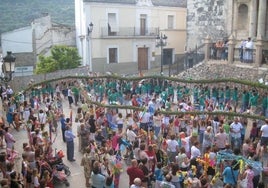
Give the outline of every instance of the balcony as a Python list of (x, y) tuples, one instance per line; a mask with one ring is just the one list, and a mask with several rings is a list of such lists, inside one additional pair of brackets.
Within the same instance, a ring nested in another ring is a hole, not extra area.
[(124, 27), (114, 28), (113, 30), (109, 27), (102, 27), (101, 30), (101, 38), (131, 38), (136, 37), (153, 38), (158, 35), (159, 29), (160, 28), (147, 28), (129, 27)]

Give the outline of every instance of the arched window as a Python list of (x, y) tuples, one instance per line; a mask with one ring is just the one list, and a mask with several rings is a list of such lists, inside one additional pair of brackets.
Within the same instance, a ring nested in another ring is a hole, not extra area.
[(238, 30), (247, 30), (248, 28), (248, 6), (245, 4), (241, 4), (238, 9), (238, 20), (237, 24), (238, 24), (237, 26)]

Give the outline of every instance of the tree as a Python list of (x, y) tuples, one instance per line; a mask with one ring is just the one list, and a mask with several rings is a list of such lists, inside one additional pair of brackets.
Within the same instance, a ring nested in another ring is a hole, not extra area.
[(73, 47), (63, 46), (54, 46), (53, 48), (52, 46), (51, 53), (52, 55), (48, 57), (40, 56), (39, 57), (39, 62), (37, 63), (36, 74), (53, 72), (55, 71), (65, 69), (71, 69), (76, 68), (80, 65), (81, 61), (81, 57), (79, 56), (78, 51), (77, 49)]
[(35, 69), (36, 74), (42, 74), (56, 71), (57, 69), (57, 64), (54, 59), (50, 56), (51, 57), (45, 57), (42, 55), (40, 55), (39, 58), (39, 62), (37, 64), (36, 71)]
[(78, 54), (78, 53), (77, 49), (73, 47), (61, 46), (54, 46), (51, 51), (52, 56), (55, 61), (56, 61), (58, 66), (58, 70), (63, 69), (70, 69), (78, 67), (80, 65), (81, 59)]

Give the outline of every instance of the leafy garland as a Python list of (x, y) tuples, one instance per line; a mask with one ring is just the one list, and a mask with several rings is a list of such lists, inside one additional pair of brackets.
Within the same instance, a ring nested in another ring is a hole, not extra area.
[[(264, 116), (254, 115), (243, 113), (230, 112), (220, 111), (211, 112), (207, 111), (189, 111), (185, 112), (173, 111), (168, 111), (162, 110), (158, 112), (165, 115), (194, 115), (192, 116), (201, 115), (205, 115), (216, 116), (221, 115), (233, 117), (239, 116), (240, 117), (254, 119), (265, 120), (265, 118)], [(147, 108), (142, 107), (138, 107), (126, 105), (106, 105), (99, 102), (93, 101), (89, 99), (87, 99), (88, 103), (93, 104), (100, 107), (109, 108), (128, 109), (138, 111), (143, 111)]]
[(116, 80), (133, 81), (139, 81), (145, 79), (158, 79), (167, 80), (175, 82), (194, 84), (205, 84), (226, 83), (232, 83), (250, 86), (253, 87), (264, 89), (268, 89), (267, 85), (256, 82), (254, 82), (246, 80), (242, 80), (231, 78), (219, 78), (211, 80), (212, 79), (208, 79), (194, 80), (190, 78), (188, 79), (183, 79), (174, 77), (170, 77), (157, 75), (146, 76), (140, 77), (141, 76), (135, 77), (126, 77), (120, 76), (113, 74), (115, 75), (90, 76), (69, 76), (63, 77), (47, 80), (45, 80), (41, 82), (30, 85), (29, 87), (25, 89), (25, 91), (29, 90), (34, 87), (44, 84), (61, 80), (76, 79), (112, 79)]
[[(60, 80), (79, 79), (77, 80), (90, 79), (111, 79), (129, 81), (139, 81), (145, 79), (162, 79), (176, 82), (185, 83), (203, 84), (226, 83), (226, 82), (240, 84), (263, 89), (268, 89), (268, 86), (260, 83), (248, 81), (246, 80), (241, 80), (230, 78), (220, 78), (212, 80), (201, 80), (181, 79), (173, 77), (160, 76), (158, 75), (138, 77), (124, 77), (116, 75), (105, 75), (103, 76), (69, 76), (58, 78), (47, 80), (37, 83), (33, 83), (27, 88), (23, 91), (21, 92), (25, 92), (30, 90), (35, 87), (52, 82), (55, 82)], [(177, 112), (171, 111), (163, 111), (163, 110), (159, 112), (166, 115), (183, 115), (187, 114), (194, 115), (213, 115), (213, 116), (217, 115), (221, 115), (233, 117), (237, 116), (246, 118), (263, 120), (266, 118), (263, 116), (232, 112), (218, 111), (214, 112), (202, 111), (204, 112), (198, 111)], [(87, 100), (88, 103), (93, 104), (100, 107), (109, 108), (128, 109), (138, 111), (143, 111), (146, 109), (143, 107), (137, 107), (126, 105), (108, 105), (93, 101), (88, 98), (88, 96), (84, 95), (84, 96)], [(83, 90), (82, 86), (80, 89)]]

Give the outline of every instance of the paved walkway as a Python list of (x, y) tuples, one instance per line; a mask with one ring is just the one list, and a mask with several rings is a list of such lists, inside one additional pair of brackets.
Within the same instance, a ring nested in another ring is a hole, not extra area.
[[(83, 173), (83, 169), (80, 165), (81, 159), (82, 159), (82, 155), (78, 150), (78, 138), (76, 138), (75, 141), (75, 157), (76, 161), (74, 162), (69, 162), (65, 156), (63, 160), (66, 165), (70, 167), (71, 172), (71, 176), (67, 177), (70, 183), (70, 187), (80, 188), (84, 188), (85, 186), (85, 181)], [(21, 128), (19, 132), (12, 128), (11, 127), (11, 132), (14, 136), (16, 140), (15, 146), (15, 150), (19, 152), (21, 154), (23, 150), (22, 149), (22, 144), (26, 142), (28, 142), (27, 132), (25, 129)], [(56, 137), (55, 141), (53, 144), (53, 148), (59, 150), (63, 150), (66, 155), (66, 145), (62, 140), (62, 135), (60, 125), (58, 127), (57, 134), (53, 134), (53, 136), (52, 140)], [(64, 100), (63, 104), (64, 114), (68, 117), (70, 113), (71, 109), (73, 112), (73, 120), (75, 116), (77, 108), (73, 106), (70, 110), (68, 106), (67, 100)], [(129, 180), (125, 170), (121, 175), (120, 182), (120, 187), (125, 188), (123, 187), (128, 187), (128, 180)], [(15, 169), (16, 171), (21, 172), (21, 158), (17, 160), (16, 159)], [(77, 123), (73, 123), (73, 130), (75, 134), (76, 136), (77, 134)], [(3, 111), (1, 99), (0, 102), (0, 114), (3, 114), (5, 118), (5, 112)], [(58, 188), (66, 187), (64, 186), (66, 185), (62, 184), (60, 185), (55, 186)], [(1, 149), (0, 152), (5, 151), (5, 149)], [(123, 168), (126, 168), (125, 164)]]
[[(83, 169), (80, 165), (80, 160), (81, 162), (82, 155), (78, 150), (78, 140), (76, 137), (75, 142), (75, 157), (76, 161), (75, 162), (71, 162), (67, 161), (66, 157), (64, 158), (64, 162), (66, 165), (70, 167), (71, 172), (71, 176), (67, 177), (70, 183), (70, 187), (83, 188), (85, 184), (85, 180), (83, 174)], [(14, 136), (16, 140), (15, 146), (15, 150), (20, 151), (18, 152), (22, 153), (22, 145), (24, 142), (28, 142), (27, 133), (26, 129), (21, 129), (19, 132), (12, 128), (11, 132)], [(53, 134), (53, 139), (54, 139), (56, 135), (55, 143), (53, 144), (53, 148), (59, 150), (63, 150), (66, 155), (66, 146), (64, 142), (62, 141), (62, 137), (60, 128), (59, 124), (57, 134)], [(127, 174), (126, 173), (126, 169), (127, 167), (123, 161), (125, 171), (121, 174), (120, 183), (120, 187), (123, 188), (128, 187), (128, 181), (129, 179)], [(66, 100), (65, 99), (63, 104), (64, 110), (64, 114), (68, 117), (70, 113), (70, 110), (74, 111), (73, 112), (73, 119), (75, 118), (77, 107), (72, 107), (74, 108), (70, 109), (69, 108)], [(15, 165), (15, 169), (19, 172), (21, 171), (21, 159), (18, 159)], [(250, 119), (249, 122), (246, 133), (246, 138), (249, 137), (250, 130), (251, 128), (252, 122)], [(77, 134), (77, 123), (73, 123), (73, 130), (75, 134), (76, 136)], [(2, 104), (0, 101), (0, 114), (3, 114), (5, 118), (5, 113), (2, 108)], [(65, 185), (57, 185), (56, 187), (58, 188), (65, 187)], [(5, 151), (5, 149), (1, 149), (1, 151)]]

